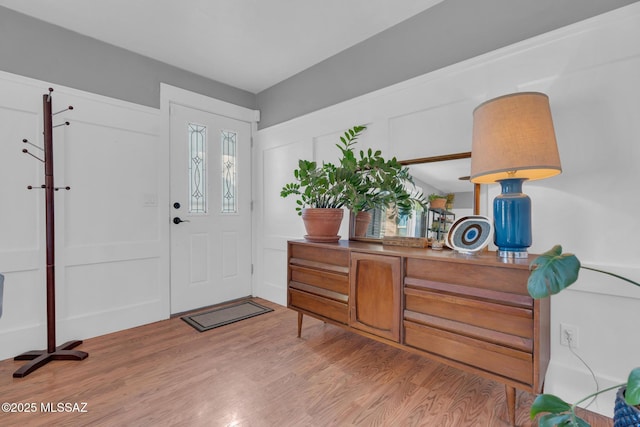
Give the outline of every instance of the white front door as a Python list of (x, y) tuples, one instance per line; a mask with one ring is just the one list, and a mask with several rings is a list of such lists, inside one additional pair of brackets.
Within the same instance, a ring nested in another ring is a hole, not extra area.
[(178, 313), (251, 295), (251, 210), (250, 155), (251, 127), (249, 123), (178, 105), (170, 104), (171, 196), (171, 313)]

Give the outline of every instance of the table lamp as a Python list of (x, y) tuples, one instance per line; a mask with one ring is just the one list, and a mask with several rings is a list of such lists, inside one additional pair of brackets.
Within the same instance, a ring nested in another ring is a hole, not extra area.
[(498, 256), (505, 258), (526, 258), (528, 249), (532, 244), (531, 219), (531, 200), (527, 195), (522, 193), (522, 185), (525, 180), (535, 180), (547, 178), (561, 173), (561, 167), (550, 109), (548, 96), (542, 93), (532, 92), (523, 92), (503, 96), (489, 100), (479, 105), (473, 112), (473, 133), (470, 181), (481, 184), (500, 182), (502, 193), (494, 199), (494, 242), (498, 249)]

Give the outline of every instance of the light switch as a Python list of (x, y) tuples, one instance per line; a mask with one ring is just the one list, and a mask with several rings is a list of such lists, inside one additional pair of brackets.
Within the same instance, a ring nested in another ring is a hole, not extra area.
[(157, 194), (155, 193), (146, 193), (144, 194), (143, 195), (143, 206), (146, 207), (157, 207)]

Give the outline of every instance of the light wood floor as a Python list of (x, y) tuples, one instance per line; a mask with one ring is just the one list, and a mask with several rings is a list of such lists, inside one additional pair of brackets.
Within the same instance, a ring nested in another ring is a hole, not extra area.
[[(414, 354), (373, 341), (305, 316), (302, 338), (296, 338), (297, 313), (258, 298), (259, 303), (272, 307), (276, 311), (202, 333), (177, 318), (87, 340), (78, 348), (91, 354), (85, 361), (54, 361), (22, 379), (14, 379), (11, 374), (24, 363), (11, 360), (0, 361), (0, 402), (37, 403), (38, 413), (0, 413), (0, 425), (49, 426), (314, 426), (505, 426), (507, 417), (503, 385), (443, 365)], [(49, 402), (86, 403), (86, 413), (41, 413), (40, 404)], [(532, 426), (528, 412), (533, 396), (518, 391), (517, 425)], [(588, 413), (592, 426), (612, 426), (611, 419)]]

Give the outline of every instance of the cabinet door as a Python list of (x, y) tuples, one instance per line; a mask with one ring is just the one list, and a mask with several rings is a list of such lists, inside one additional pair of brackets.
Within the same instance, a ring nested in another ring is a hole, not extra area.
[(400, 338), (401, 303), (401, 257), (357, 253), (351, 252), (351, 265), (349, 311), (349, 323), (351, 327), (385, 338), (398, 342)]

